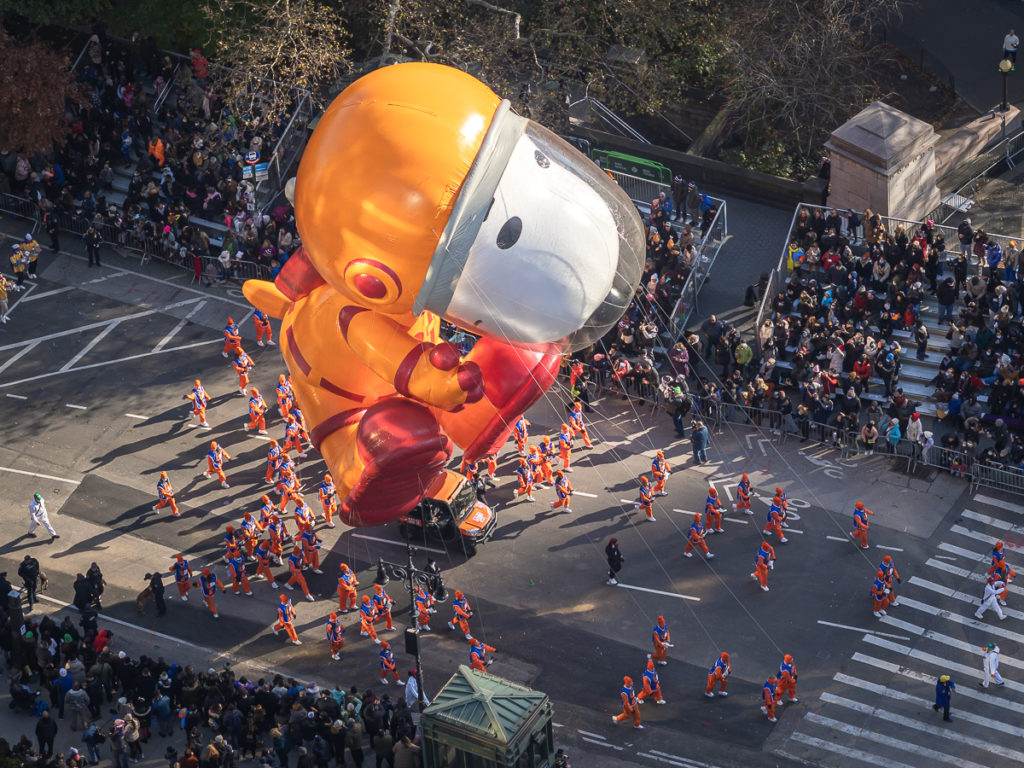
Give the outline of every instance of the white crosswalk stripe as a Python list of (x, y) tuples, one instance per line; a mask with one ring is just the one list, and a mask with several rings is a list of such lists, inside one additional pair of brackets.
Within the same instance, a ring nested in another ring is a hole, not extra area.
[[(1019, 761), (1024, 761), (1024, 753), (1005, 747), (997, 746), (983, 740), (960, 733), (952, 733), (947, 729), (926, 724), (884, 709), (825, 692), (821, 695), (821, 700), (827, 703), (833, 703), (860, 713), (881, 716), (893, 723), (937, 737), (956, 740), (984, 751), (992, 752), (1009, 757)], [(963, 716), (958, 709), (958, 718)]]
[[(881, 696), (918, 705), (922, 703), (923, 697), (912, 695), (841, 673), (837, 673), (833, 679), (844, 684)], [(958, 717), (982, 727), (988, 728), (1024, 739), (1024, 728), (967, 711), (958, 705), (957, 710)], [(991, 695), (986, 693), (979, 693), (964, 686), (965, 689), (957, 688), (957, 696), (965, 695), (969, 698), (983, 700), (987, 698), (991, 700)], [(921, 678), (931, 680), (922, 674)]]
[[(888, 673), (905, 677), (928, 685), (929, 694), (934, 687), (936, 679), (935, 675), (918, 672), (907, 668), (903, 665), (890, 662), (857, 652), (851, 657), (853, 661), (868, 665)], [(957, 687), (956, 695), (984, 702), (991, 705), (1024, 715), (1024, 706), (1002, 698), (997, 699), (987, 692), (977, 690), (969, 686)]]
[[(898, 600), (873, 626), (910, 637), (905, 641), (890, 633), (865, 630), (849, 669), (836, 673), (790, 734), (774, 750), (776, 754), (826, 768), (853, 763), (899, 767), (938, 764), (967, 768), (1024, 763), (1024, 681), (1024, 624), (1024, 604), (1011, 584), (1008, 601), (1019, 608), (1004, 607), (1005, 622), (989, 610), (981, 621), (974, 616), (979, 607), (995, 541), (1006, 540), (1010, 565), (1024, 565), (1024, 554), (1013, 544), (1024, 531), (1024, 505), (976, 493), (969, 508), (950, 516), (923, 559), (899, 564), (911, 576), (896, 589)], [(1001, 643), (1000, 667), (1009, 678), (1002, 687), (981, 688), (984, 646), (989, 642)], [(949, 674), (957, 685), (951, 710), (954, 724), (944, 723), (932, 711), (936, 682), (941, 674)], [(870, 599), (864, 598), (864, 612), (870, 611)], [(859, 624), (844, 615), (846, 624)]]
[(962, 759), (953, 755), (917, 745), (902, 738), (896, 738), (872, 731), (825, 716), (811, 712), (804, 715), (804, 719), (810, 722), (821, 725), (831, 729), (880, 744), (908, 751), (937, 762), (959, 766), (963, 768), (991, 768), (989, 766)]

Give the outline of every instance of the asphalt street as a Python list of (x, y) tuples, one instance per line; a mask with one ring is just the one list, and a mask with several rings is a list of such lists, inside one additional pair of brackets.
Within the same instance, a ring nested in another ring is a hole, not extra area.
[[(991, 538), (1002, 535), (1015, 560), (1021, 507), (968, 491), (961, 480), (933, 473), (910, 476), (882, 455), (843, 462), (835, 451), (778, 441), (767, 431), (727, 425), (712, 436), (710, 464), (694, 466), (688, 440), (675, 441), (668, 416), (607, 396), (589, 418), (594, 447), (573, 453), (573, 513), (551, 512), (552, 490), (536, 492), (537, 503), (512, 502), (514, 447), (509, 443), (499, 466), (499, 485), (487, 494), (499, 517), (497, 534), (471, 559), (430, 541), (416, 554), (417, 564), (436, 557), (450, 589), (464, 589), (476, 611), (471, 631), (498, 649), (492, 672), (545, 690), (555, 702), (556, 736), (580, 765), (846, 765), (878, 759), (883, 765), (920, 764), (939, 749), (962, 764), (1011, 764), (976, 743), (981, 737), (1010, 750), (1015, 732), (973, 734), (978, 725), (965, 717), (943, 732), (927, 705), (939, 668), (980, 670), (979, 648), (989, 631), (969, 618)], [(377, 677), (376, 650), (349, 615), (342, 661), (330, 662), (322, 621), (334, 606), (336, 564), (344, 559), (358, 570), (362, 594), (371, 589), (378, 557), (403, 563), (406, 551), (394, 525), (371, 529), (324, 528), (324, 576), (308, 576), (316, 602), (296, 601), (302, 647), (289, 646), (269, 631), (278, 591), (254, 581), (254, 597), (217, 596), (222, 618), (216, 621), (195, 597), (185, 604), (170, 595), (168, 616), (135, 612), (144, 572), (167, 568), (176, 552), (220, 570), (219, 532), (259, 506), (267, 442), (241, 430), (246, 406), (229, 363), (220, 356), (221, 329), (229, 313), (242, 325), (257, 385), (268, 392), (283, 366), (277, 349), (255, 347), (248, 305), (230, 290), (191, 288), (186, 274), (109, 258), (110, 266), (91, 270), (76, 255), (45, 256), (31, 290), (14, 297), (11, 323), (0, 327), (0, 412), (8, 435), (0, 449), (0, 518), (9, 532), (0, 546), (0, 563), (10, 574), (26, 551), (38, 556), (51, 579), (47, 611), (70, 599), (73, 576), (96, 560), (108, 578), (103, 610), (116, 632), (169, 658), (184, 658), (367, 688)], [(667, 705), (645, 705), (643, 733), (611, 722), (623, 673), (639, 681), (658, 615), (669, 622), (675, 647), (660, 672)], [(753, 517), (727, 513), (724, 534), (707, 537), (715, 559), (682, 558), (685, 531), (712, 483), (727, 502), (742, 472), (750, 473), (756, 492)], [(785, 487), (791, 500), (791, 525), (764, 594), (749, 577), (774, 486)], [(426, 691), (435, 692), (468, 654), (464, 641), (445, 627), (445, 603), (422, 647)], [(787, 652), (796, 657), (800, 698), (772, 726), (758, 711), (761, 684)], [(893, 554), (903, 576), (904, 604), (882, 622), (872, 617), (868, 588), (883, 553)], [(633, 507), (638, 482), (660, 447), (675, 470), (649, 524)], [(1011, 720), (1024, 710), (1024, 687), (1010, 685), (987, 698), (960, 700), (978, 719)], [(61, 540), (27, 539), (27, 504), (35, 490), (44, 495)], [(532, 442), (557, 431), (565, 409), (556, 389), (530, 412)], [(730, 698), (703, 698), (706, 670), (723, 649), (731, 653)], [(199, 376), (212, 396), (209, 431), (194, 428), (182, 396)], [(215, 438), (228, 450), (229, 490), (201, 477), (207, 443)], [(179, 520), (151, 512), (159, 470), (168, 470), (184, 514)], [(848, 538), (856, 499), (872, 508), (870, 550), (863, 552)], [(604, 545), (616, 535), (626, 559), (619, 588), (605, 585)], [(1019, 613), (997, 628), (1009, 679), (1016, 665)], [(299, 480), (313, 488), (325, 468), (315, 454), (299, 462)], [(400, 584), (391, 583), (399, 645), (409, 605)], [(279, 417), (270, 424), (271, 436), (284, 434)], [(963, 689), (977, 684), (961, 672)]]

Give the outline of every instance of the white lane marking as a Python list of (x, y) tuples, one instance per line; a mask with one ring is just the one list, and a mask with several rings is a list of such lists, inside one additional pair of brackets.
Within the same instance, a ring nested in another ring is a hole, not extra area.
[(1023, 506), (977, 493), (973, 498), (974, 501), (984, 504), (1020, 514), (1024, 514), (1024, 506)]
[(881, 632), (874, 630), (851, 626), (822, 620), (818, 620), (817, 623), (826, 626), (854, 631), (861, 633), (872, 633), (896, 639), (910, 640), (909, 636), (898, 635)]
[(58, 372), (65, 372), (69, 370), (101, 341), (101, 340), (118, 326), (120, 321), (116, 320), (110, 322), (107, 326), (79, 351), (74, 357), (58, 370)]
[(658, 750), (650, 749), (650, 756), (659, 756), (668, 760), (683, 764), (687, 766), (694, 766), (698, 768), (715, 768), (703, 762), (664, 752)]
[(581, 740), (592, 744), (603, 746), (603, 747), (615, 749), (617, 751), (623, 751), (623, 747), (616, 746), (609, 743), (605, 741), (601, 741), (587, 737), (582, 737)]
[(632, 505), (638, 503), (638, 499), (630, 499), (628, 500), (619, 498), (619, 503)]
[(23, 301), (27, 299), (38, 286), (38, 284), (32, 284), (21, 296), (10, 305), (7, 315), (9, 318), (13, 313), (15, 308)]
[(585, 731), (581, 729), (577, 729), (577, 733), (601, 740), (608, 740), (603, 735)]
[[(853, 661), (869, 665), (878, 669), (894, 674), (898, 674), (916, 681), (929, 684), (934, 687), (936, 679), (935, 675), (926, 674), (909, 669), (901, 665), (879, 659), (857, 652), (852, 657)], [(963, 686), (956, 689), (957, 695), (982, 701), (988, 704), (1006, 709), (1024, 715), (1024, 705), (1007, 700), (992, 697), (990, 693), (978, 691), (971, 686)], [(915, 697), (919, 702), (921, 697)]]
[[(969, 667), (942, 657), (892, 642), (874, 635), (866, 635), (861, 639), (867, 643), (890, 650), (900, 655), (909, 657), (942, 668), (943, 672), (955, 672), (962, 675), (968, 679), (976, 678), (979, 674), (977, 665)], [(1010, 680), (1006, 680), (1005, 689), (1024, 693), (1024, 684)], [(1001, 661), (1005, 663), (1006, 659), (1002, 657)]]
[[(1015, 750), (964, 734), (951, 732), (947, 729), (934, 726), (880, 708), (826, 692), (820, 695), (820, 701), (837, 705), (856, 712), (873, 716), (877, 715), (889, 722), (914, 730), (942, 738), (951, 739), (984, 751), (991, 752), (1010, 757), (1019, 763), (1024, 762), (1024, 753)], [(962, 713), (958, 711), (958, 717), (963, 717)]]
[(1, 373), (16, 362), (21, 358), (35, 349), (38, 343), (34, 343), (26, 346), (0, 366), (0, 373)]
[(987, 562), (991, 557), (986, 554), (982, 554), (943, 542), (938, 543), (938, 549), (965, 558), (970, 562)]
[[(183, 285), (179, 285), (168, 280), (149, 275), (141, 272), (125, 268), (121, 268), (117, 275), (130, 274), (136, 277), (166, 285), (173, 288), (178, 291), (185, 291), (191, 293), (196, 294), (202, 298), (211, 298), (211, 294), (206, 292)], [(250, 304), (237, 301), (219, 296), (213, 296), (214, 300), (223, 302), (247, 309), (252, 309)], [(61, 252), (63, 256), (81, 261), (85, 261), (87, 257), (69, 253)], [(178, 280), (185, 275), (183, 274), (177, 277)]]
[[(155, 345), (151, 351), (155, 353), (163, 349), (188, 322), (187, 318), (179, 321), (171, 331), (167, 334)], [(201, 304), (206, 302), (200, 302)]]
[(22, 470), (6, 467), (0, 467), (0, 471), (4, 471), (22, 475), (68, 483), (76, 485), (80, 484), (81, 480), (76, 480), (43, 474)]
[[(826, 740), (807, 735), (801, 732), (795, 732), (789, 737), (794, 741), (832, 753), (857, 760), (875, 766), (886, 766), (886, 768), (920, 768), (919, 764), (913, 766), (903, 762), (897, 761), (869, 752), (830, 742)], [(806, 762), (806, 758), (793, 755), (783, 751), (776, 750), (777, 754), (792, 758), (802, 764)]]
[(838, 537), (827, 535), (825, 539), (846, 543), (854, 540), (851, 538), (846, 538)]
[(733, 523), (744, 524), (748, 524), (750, 521), (746, 519), (735, 518), (729, 517), (723, 517), (723, 520)]
[(81, 410), (87, 410), (87, 406), (78, 405), (69, 403), (66, 403), (65, 406), (69, 408)]
[(130, 413), (126, 413), (125, 416), (131, 418), (142, 420), (147, 420), (151, 417)]
[(597, 494), (573, 490), (573, 495), (576, 495), (591, 498), (597, 498)]
[[(192, 642), (121, 620), (104, 613), (99, 616), (100, 620), (139, 631), (153, 637), (169, 641), (177, 644), (189, 646), (207, 654), (211, 654), (211, 658), (226, 656), (222, 652), (196, 644)], [(44, 595), (39, 594), (36, 599), (46, 601), (64, 608), (71, 607), (69, 603)]]
[[(811, 712), (804, 714), (804, 720), (831, 729), (893, 748), (915, 754), (933, 761), (955, 765), (961, 768), (989, 768), (981, 764), (966, 760), (961, 757), (914, 744), (905, 740), (892, 737)], [(886, 765), (891, 763), (884, 760), (879, 764)], [(937, 734), (941, 729), (935, 729)], [(957, 734), (951, 737), (956, 738)]]
[(952, 556), (942, 555), (935, 555), (935, 558), (943, 560), (949, 560), (951, 561), (956, 559), (956, 558)]
[(75, 290), (79, 286), (67, 286), (60, 288), (34, 294), (30, 297), (25, 298), (26, 302), (48, 297), (53, 295)]
[(646, 758), (680, 768), (699, 768), (699, 764), (687, 762), (685, 763), (678, 760), (650, 753), (638, 752), (637, 756)]
[(74, 328), (6, 345), (0, 347), (0, 351), (21, 347), (27, 345), (64, 337), (106, 326), (112, 322), (118, 323), (147, 316), (197, 302), (200, 299), (190, 299), (161, 307), (121, 316), (112, 320), (106, 320), (88, 324)]
[[(879, 695), (899, 701), (907, 702), (919, 706), (922, 700), (921, 696), (912, 695), (841, 673), (837, 673), (833, 678), (833, 680)], [(1024, 737), (1024, 728), (1007, 723), (994, 720), (989, 717), (983, 717), (966, 711), (959, 705), (956, 709), (958, 717), (972, 723), (1020, 738)], [(963, 693), (962, 689), (958, 687), (955, 692), (959, 695)]]
[(83, 282), (82, 285), (87, 285), (105, 282), (106, 280), (122, 276), (128, 273), (124, 269), (110, 274), (105, 275)]
[[(915, 696), (891, 688), (838, 672), (832, 678), (838, 683), (843, 683), (882, 696), (900, 701), (905, 701), (917, 706), (921, 706), (921, 696)], [(956, 716), (971, 723), (1003, 733), (1008, 733), (1019, 738), (1024, 737), (1024, 729), (1019, 726), (1001, 722), (965, 711), (963, 707), (956, 707)], [(956, 694), (962, 694), (963, 690), (957, 687)]]
[(1016, 523), (987, 515), (974, 512), (968, 509), (961, 511), (961, 517), (988, 525), (1001, 530), (1009, 530), (1015, 527)]
[[(929, 590), (957, 600), (971, 604), (976, 609), (980, 601), (980, 594), (983, 589), (979, 583), (978, 587), (979, 595), (976, 596), (955, 590), (919, 577), (914, 576), (910, 579), (909, 583)], [(1024, 620), (1024, 611), (1020, 611), (1012, 608), (1003, 608), (1004, 613), (1009, 617)]]
[(925, 562), (926, 565), (963, 578), (968, 578), (972, 575), (972, 571), (954, 566), (944, 562), (939, 561), (932, 559), (930, 559)]
[(620, 582), (617, 587), (667, 596), (692, 601), (700, 601), (701, 598), (693, 596), (642, 587), (624, 584)]
[[(351, 537), (354, 538), (364, 539), (397, 546), (406, 547), (407, 543), (360, 534), (352, 534)], [(442, 554), (449, 554), (447, 551), (424, 546), (414, 545), (416, 549)]]
[[(910, 608), (934, 616), (939, 616), (960, 625), (974, 628), (989, 632), (989, 626), (984, 621), (943, 610), (905, 596), (899, 596), (899, 606), (905, 605)], [(1013, 640), (1018, 643), (1024, 643), (1024, 635), (999, 627), (999, 637), (1008, 640)], [(923, 633), (923, 637), (930, 638), (937, 636), (945, 639), (946, 635), (940, 635), (930, 630)], [(1005, 662), (1010, 666), (1020, 666), (1024, 669), (1024, 661), (1014, 661), (1008, 658)], [(964, 644), (962, 649), (971, 652), (977, 651), (977, 647), (970, 644)], [(885, 616), (883, 622), (893, 617)], [(958, 640), (957, 647), (961, 647)], [(950, 642), (946, 644), (954, 644)]]
[(163, 349), (156, 353), (148, 352), (138, 354), (113, 360), (79, 366), (65, 371), (55, 371), (1, 384), (0, 388), (4, 388), (67, 373), (71, 373), (123, 363), (149, 356), (155, 354), (161, 354), (185, 350), (204, 345), (223, 343), (221, 339), (213, 339)]
[(696, 513), (697, 512), (673, 508), (672, 511), (675, 512), (688, 515), (695, 515)]
[(17, 395), (18, 394), (7, 393), (5, 397), (22, 400), (28, 400), (27, 396)]
[(882, 545), (876, 545), (876, 548), (879, 549), (889, 551), (903, 552), (904, 550), (901, 548), (894, 547)]

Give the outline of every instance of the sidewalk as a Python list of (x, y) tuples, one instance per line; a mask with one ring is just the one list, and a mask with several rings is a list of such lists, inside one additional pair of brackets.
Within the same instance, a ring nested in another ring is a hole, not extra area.
[[(924, 0), (919, 3), (906, 3), (899, 32), (913, 39), (930, 54), (941, 61), (954, 75), (957, 94), (980, 114), (985, 112), (1002, 101), (1002, 77), (997, 70), (997, 64), (1002, 59), (1002, 39), (1011, 27), (1016, 29), (1018, 36), (1024, 35), (1024, 4), (1014, 0), (975, 0), (967, 5), (959, 0)], [(1008, 102), (1024, 107), (1024, 59), (1022, 66), (1008, 77)], [(917, 50), (906, 50), (907, 55), (916, 61)]]

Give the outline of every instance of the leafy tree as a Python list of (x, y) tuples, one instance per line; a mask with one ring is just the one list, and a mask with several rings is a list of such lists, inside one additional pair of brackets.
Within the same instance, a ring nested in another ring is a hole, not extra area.
[(0, 26), (0, 105), (0, 147), (24, 153), (49, 152), (56, 146), (63, 146), (68, 136), (68, 121), (66, 108), (69, 101), (81, 101), (83, 96), (71, 73), (71, 64), (67, 57), (56, 52), (45, 43), (40, 42), (16, 43)]
[(316, 0), (208, 0), (203, 9), (212, 42), (208, 56), (217, 65), (210, 68), (210, 75), (227, 108), (232, 114), (245, 117), (247, 125), (258, 131), (278, 121), (294, 107), (295, 89), (308, 90), (317, 102), (323, 87), (335, 81), (348, 64), (347, 35), (340, 15), (335, 9)]

